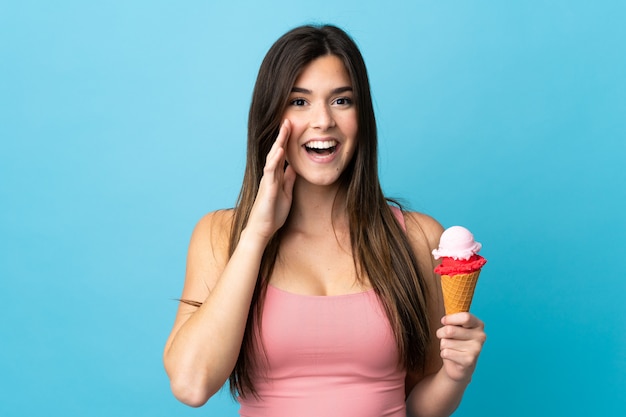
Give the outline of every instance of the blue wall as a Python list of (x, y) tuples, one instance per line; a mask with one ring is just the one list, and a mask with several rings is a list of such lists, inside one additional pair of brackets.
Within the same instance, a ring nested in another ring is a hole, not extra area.
[(242, 176), (248, 104), (259, 63), (273, 41), (291, 27), (308, 22), (331, 22), (346, 28), (359, 43), (369, 68), (380, 131), (382, 184), (389, 195), (403, 198), (414, 209), (431, 214), (446, 226), (462, 223), (474, 231), (489, 262), (481, 278), (472, 310), (486, 322), (489, 338), (474, 379), (456, 416), (626, 415), (626, 318), (624, 273), (626, 245), (626, 46), (626, 3), (619, 1), (446, 1), (350, 2), (320, 1), (305, 5), (295, 2), (213, 2), (118, 1), (23, 1), (0, 4), (0, 308), (2, 335), (0, 339), (0, 415), (169, 416), (199, 415), (234, 416), (237, 408), (224, 391), (199, 410), (184, 407), (171, 396), (161, 361), (162, 348), (170, 329), (184, 277), (186, 248), (193, 225), (206, 212), (234, 204)]

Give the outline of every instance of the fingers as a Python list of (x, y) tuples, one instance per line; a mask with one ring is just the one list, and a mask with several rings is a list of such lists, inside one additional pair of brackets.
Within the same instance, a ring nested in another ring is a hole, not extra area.
[(442, 340), (455, 340), (462, 341), (475, 340), (482, 345), (486, 339), (486, 335), (484, 332), (484, 323), (475, 316), (469, 313), (456, 313), (458, 314), (447, 315), (442, 318), (442, 323), (444, 326), (438, 329), (436, 333), (437, 337)]
[(442, 320), (444, 326), (437, 330), (436, 334), (440, 341), (440, 355), (443, 360), (448, 376), (455, 380), (470, 380), (486, 338), (484, 330), (484, 323), (476, 317), (469, 313), (458, 313), (446, 316)]
[(286, 147), (291, 131), (291, 126), (289, 121), (285, 120), (281, 126), (278, 135), (269, 152), (266, 158), (266, 163), (265, 167), (266, 171), (274, 171), (278, 168), (283, 169), (286, 151)]
[(283, 185), (283, 189), (288, 198), (291, 199), (294, 185), (296, 178), (296, 173), (290, 165), (285, 169), (284, 176), (283, 181), (284, 181)]
[(284, 148), (286, 145), (291, 133), (291, 122), (287, 119), (285, 119), (282, 124), (280, 128), (279, 133), (277, 137), (276, 142), (279, 146)]
[(461, 326), (465, 328), (477, 328), (479, 327), (484, 328), (484, 324), (477, 317), (472, 314), (468, 312), (462, 312), (460, 313), (450, 314), (443, 317), (441, 321), (442, 325), (446, 325)]

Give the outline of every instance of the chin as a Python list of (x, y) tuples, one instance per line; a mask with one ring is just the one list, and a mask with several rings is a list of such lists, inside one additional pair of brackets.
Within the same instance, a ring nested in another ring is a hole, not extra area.
[(315, 177), (299, 176), (300, 181), (314, 186), (323, 187), (329, 187), (338, 185), (340, 181), (340, 177), (335, 175), (331, 177)]

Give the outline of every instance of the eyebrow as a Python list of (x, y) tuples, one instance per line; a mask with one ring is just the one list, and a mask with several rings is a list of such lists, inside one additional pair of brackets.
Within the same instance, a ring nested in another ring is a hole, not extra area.
[[(353, 91), (353, 88), (349, 86), (343, 86), (345, 87), (340, 87), (336, 88), (331, 91), (331, 94), (340, 94), (349, 91)], [(311, 90), (299, 87), (294, 86), (291, 90), (292, 93), (298, 93), (311, 95), (313, 93)]]

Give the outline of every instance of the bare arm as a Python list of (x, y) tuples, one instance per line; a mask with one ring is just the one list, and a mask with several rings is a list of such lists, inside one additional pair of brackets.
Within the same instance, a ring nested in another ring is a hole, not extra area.
[(164, 354), (164, 365), (170, 380), (172, 392), (181, 401), (192, 406), (201, 406), (226, 382), (234, 367), (240, 350), (252, 296), (258, 275), (261, 259), (267, 243), (276, 230), (282, 226), (289, 212), (295, 175), (292, 169), (283, 170), (286, 144), (290, 130), (289, 124), (285, 122), (275, 143), (267, 157), (263, 178), (247, 225), (232, 256), (228, 259), (228, 234), (230, 230), (232, 212), (225, 211), (209, 214), (199, 222), (195, 229), (190, 243), (186, 275), (182, 298), (203, 302), (199, 308), (183, 304), (179, 306), (173, 329), (166, 343)]
[(427, 354), (425, 372), (421, 375), (407, 375), (407, 415), (413, 417), (431, 417), (450, 416), (458, 407), (475, 368), (477, 360), (486, 337), (483, 323), (473, 315), (466, 313), (444, 316), (443, 303), (439, 276), (433, 273), (434, 264), (430, 253), (438, 244), (443, 228), (432, 218), (416, 213), (407, 213), (407, 230), (420, 265), (424, 265), (422, 272), (428, 283), (431, 297), (430, 301), (431, 331), (435, 332)]

